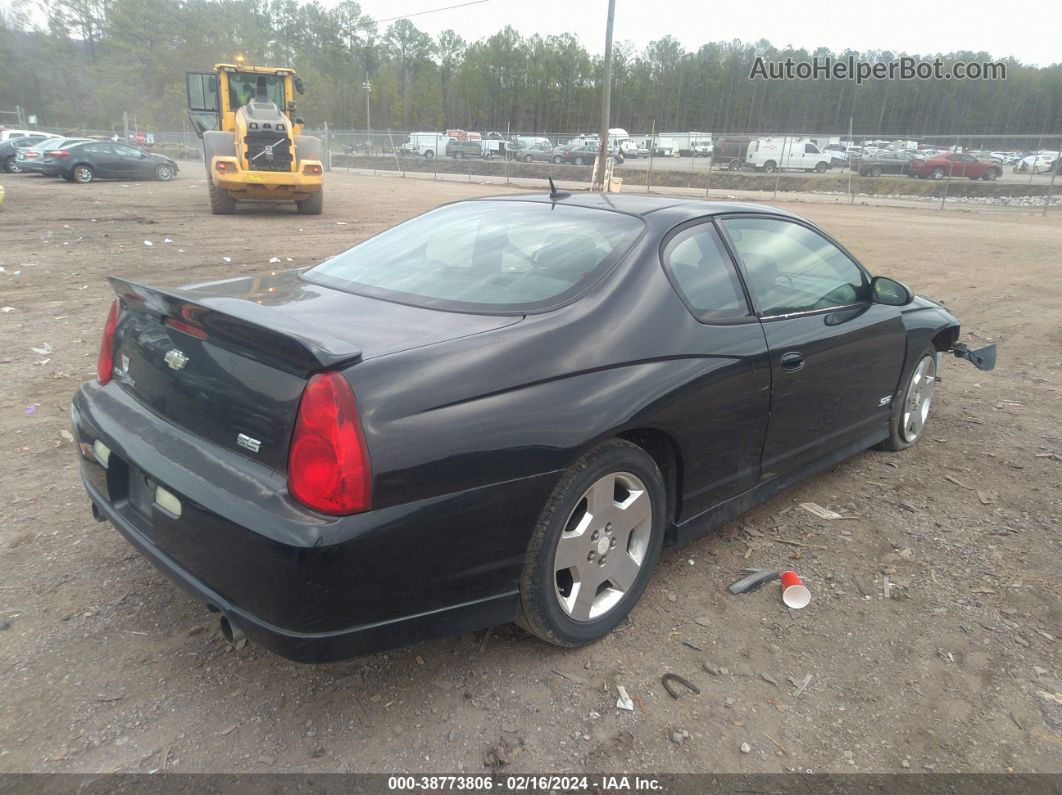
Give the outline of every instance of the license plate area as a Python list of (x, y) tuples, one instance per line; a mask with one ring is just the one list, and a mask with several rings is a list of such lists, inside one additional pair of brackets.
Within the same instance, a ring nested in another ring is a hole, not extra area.
[(139, 514), (146, 519), (151, 519), (152, 511), (155, 498), (157, 484), (140, 470), (133, 466), (129, 466), (129, 475), (128, 500), (130, 506)]

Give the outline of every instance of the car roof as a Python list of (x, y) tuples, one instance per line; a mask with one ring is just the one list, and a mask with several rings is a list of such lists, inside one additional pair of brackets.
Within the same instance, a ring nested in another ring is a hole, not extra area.
[[(680, 219), (730, 213), (755, 213), (798, 217), (787, 211), (761, 204), (695, 199), (679, 197), (613, 194), (592, 192), (573, 192), (568, 196), (556, 200), (557, 204), (620, 212), (641, 217), (656, 213), (666, 214)], [(462, 201), (518, 201), (542, 203), (550, 203), (554, 201), (549, 194), (534, 193), (530, 194), (514, 194), (468, 199)]]

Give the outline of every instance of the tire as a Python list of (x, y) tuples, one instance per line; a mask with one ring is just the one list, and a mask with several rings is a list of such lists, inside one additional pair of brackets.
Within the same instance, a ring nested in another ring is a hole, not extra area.
[(531, 155), (527, 155), (523, 158), (525, 163), (529, 163), (533, 162), (533, 159)]
[(869, 176), (874, 177), (880, 177), (882, 174), (882, 168), (879, 166), (874, 166), (868, 172)]
[(93, 181), (95, 177), (95, 171), (90, 165), (84, 164), (78, 164), (73, 168), (72, 173), (73, 181), (79, 184), (87, 184)]
[(766, 161), (763, 167), (763, 171), (766, 173), (773, 173), (777, 170), (777, 166), (775, 162), (770, 160)]
[(984, 181), (994, 181), (998, 179), (1001, 175), (1001, 171), (993, 168), (988, 170), (983, 176)]
[(553, 164), (560, 164), (563, 162), (561, 157), (559, 156), (554, 156), (552, 160)]
[(931, 175), (933, 180), (940, 180), (944, 179), (945, 175), (945, 171), (942, 167), (934, 168)]
[(10, 173), (21, 173), (22, 169), (17, 162), (16, 156), (13, 155), (5, 159), (3, 163), (3, 171)]
[(463, 152), (459, 151), (458, 150), (455, 154), (455, 159), (461, 160), (464, 156)]
[(734, 159), (729, 162), (728, 166), (728, 170), (732, 171), (736, 171), (740, 170), (741, 166), (741, 161)]
[(424, 155), (425, 159), (430, 160), (434, 159), (435, 155), (435, 151), (428, 149), (430, 150), (425, 150)]
[(311, 194), (307, 199), (296, 202), (297, 210), (300, 214), (319, 215), (323, 212), (323, 189)]
[[(609, 633), (640, 599), (659, 556), (664, 534), (666, 511), (666, 493), (662, 477), (653, 459), (643, 449), (623, 440), (611, 440), (588, 452), (563, 476), (547, 502), (531, 539), (520, 581), (520, 607), (517, 620), (528, 631), (550, 644), (572, 647), (594, 642)], [(612, 521), (595, 523), (589, 510), (595, 487), (597, 497), (605, 501)], [(572, 557), (573, 566), (557, 570), (557, 550)], [(626, 502), (637, 513), (627, 516), (619, 506)], [(618, 484), (624, 497), (618, 502), (613, 495)], [(581, 588), (585, 585), (595, 585), (593, 592)]]
[(210, 180), (208, 183), (208, 190), (212, 214), (218, 215), (233, 214), (236, 210), (236, 202), (228, 192), (219, 188)]
[(816, 164), (814, 171), (817, 173), (824, 173), (830, 168), (830, 164), (823, 161)]
[(166, 164), (161, 164), (156, 169), (155, 176), (158, 181), (171, 181), (176, 177), (173, 166)]
[(878, 445), (878, 449), (893, 451), (900, 451), (912, 446), (923, 437), (931, 406), (937, 373), (937, 350), (930, 345), (915, 358), (914, 365), (906, 376), (901, 390), (894, 399), (893, 411), (889, 421), (889, 437)]
[(584, 159), (581, 157), (576, 157), (575, 160), (575, 164), (580, 166), (585, 164), (584, 163)]

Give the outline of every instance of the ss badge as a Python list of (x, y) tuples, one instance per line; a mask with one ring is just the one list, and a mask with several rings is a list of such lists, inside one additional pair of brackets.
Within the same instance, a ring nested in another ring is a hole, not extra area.
[(255, 439), (240, 432), (237, 437), (237, 445), (256, 453), (259, 452), (261, 443), (260, 440)]

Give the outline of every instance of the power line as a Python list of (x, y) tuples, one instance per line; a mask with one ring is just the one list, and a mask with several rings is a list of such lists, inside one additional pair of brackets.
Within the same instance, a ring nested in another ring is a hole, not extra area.
[(488, 2), (491, 0), (471, 0), (471, 1), (445, 7), (418, 12), (382, 19), (375, 20), (375, 22), (380, 23), (388, 22), (406, 18), (435, 13)]

